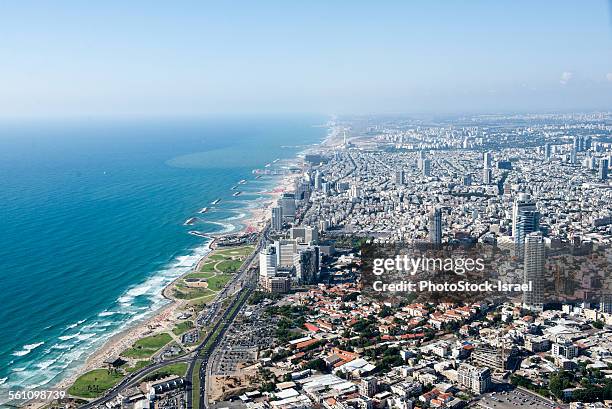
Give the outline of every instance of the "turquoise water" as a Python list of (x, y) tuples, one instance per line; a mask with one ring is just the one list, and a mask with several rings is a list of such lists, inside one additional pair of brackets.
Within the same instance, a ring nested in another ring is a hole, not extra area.
[[(191, 267), (206, 252), (206, 240), (186, 233), (193, 229), (208, 232), (230, 232), (241, 228), (249, 208), (256, 207), (266, 198), (260, 193), (274, 184), (272, 176), (255, 180), (251, 172), (278, 158), (293, 158), (303, 146), (321, 141), (326, 131), (318, 126), (325, 119), (312, 117), (286, 118), (259, 119), (213, 119), (207, 120), (5, 123), (0, 125), (0, 335), (0, 398), (9, 387), (52, 386), (85, 361), (89, 354), (111, 336), (166, 303), (159, 293), (164, 285)], [(250, 181), (240, 188), (245, 194), (233, 198), (230, 188), (242, 179)], [(202, 222), (195, 226), (183, 226), (185, 220), (193, 216), (201, 216)], [(206, 206), (211, 210), (205, 214), (197, 215), (197, 210)], [(216, 207), (210, 204), (217, 198), (224, 199)]]

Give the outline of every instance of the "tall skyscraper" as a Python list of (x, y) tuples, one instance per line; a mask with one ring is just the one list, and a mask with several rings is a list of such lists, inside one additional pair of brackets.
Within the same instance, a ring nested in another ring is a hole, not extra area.
[(283, 216), (282, 207), (278, 206), (271, 208), (271, 226), (272, 230), (277, 231), (278, 231), (282, 230), (283, 222)]
[(599, 169), (598, 173), (599, 175), (599, 179), (603, 181), (608, 179), (608, 167), (609, 163), (607, 158), (601, 158), (599, 161)]
[(492, 154), (489, 152), (485, 152), (483, 155), (483, 183), (487, 185), (491, 184), (492, 178), (492, 168), (491, 170)]
[(442, 212), (440, 208), (434, 208), (430, 211), (429, 230), (429, 238), (431, 243), (436, 244), (441, 244), (442, 240)]
[(539, 228), (539, 222), (540, 216), (535, 203), (527, 193), (520, 193), (513, 203), (512, 220), (512, 234), (516, 249), (517, 255), (522, 256), (522, 245), (527, 234), (537, 231)]
[(395, 184), (396, 186), (400, 186), (404, 184), (404, 179), (405, 175), (404, 170), (398, 170), (395, 174)]
[(483, 155), (483, 164), (485, 169), (490, 169), (491, 167), (492, 160), (492, 156), (491, 152), (485, 152)]
[(319, 170), (318, 169), (315, 173), (314, 178), (314, 186), (315, 190), (321, 190), (322, 186), (322, 176)]
[(279, 204), (282, 209), (282, 214), (283, 220), (293, 221), (295, 217), (296, 208), (295, 195), (294, 193), (283, 193), (279, 200)]
[(483, 171), (483, 183), (487, 185), (491, 184), (492, 182), (492, 169), (488, 168), (484, 168)]
[(429, 159), (423, 159), (422, 162), (422, 172), (423, 176), (427, 177), (431, 176), (431, 160)]
[(573, 147), (576, 152), (580, 152), (584, 150), (584, 140), (582, 136), (574, 136), (573, 145)]
[(315, 246), (299, 250), (299, 252), (294, 255), (294, 266), (295, 268), (297, 281), (301, 284), (316, 284), (319, 276), (319, 268), (320, 262), (319, 247)]
[(523, 307), (533, 310), (542, 311), (544, 302), (544, 275), (545, 249), (542, 234), (539, 232), (529, 233), (525, 238), (524, 253), (524, 270), (523, 283), (531, 286), (531, 290), (524, 291), (523, 296)]
[(551, 147), (550, 143), (546, 143), (544, 147), (544, 154), (545, 160), (549, 160), (551, 156)]
[(274, 242), (274, 246), (276, 249), (276, 256), (277, 266), (282, 267), (289, 267), (293, 266), (294, 262), (294, 258), (298, 251), (298, 239), (282, 239)]
[(260, 252), (259, 257), (259, 269), (261, 278), (266, 278), (273, 277), (276, 275), (277, 261), (276, 247), (272, 245), (269, 245)]

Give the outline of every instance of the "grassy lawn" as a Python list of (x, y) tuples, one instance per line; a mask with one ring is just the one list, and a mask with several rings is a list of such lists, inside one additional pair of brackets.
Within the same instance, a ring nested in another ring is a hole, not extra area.
[(193, 371), (192, 378), (191, 383), (192, 381), (192, 408), (199, 408), (200, 396), (200, 380), (199, 373), (201, 368), (202, 360), (197, 360)]
[(178, 285), (174, 292), (174, 296), (177, 298), (191, 300), (197, 298), (206, 297), (204, 296), (214, 295), (213, 291), (207, 288), (202, 287), (192, 288), (182, 287), (178, 289)]
[(216, 261), (208, 261), (203, 264), (202, 265), (200, 269), (201, 272), (214, 272), (214, 267), (218, 260)]
[(144, 358), (152, 356), (156, 352), (172, 340), (171, 336), (167, 333), (163, 333), (143, 338), (135, 342), (132, 347), (122, 352), (121, 355), (126, 357), (133, 358)]
[(86, 398), (93, 398), (99, 396), (104, 392), (119, 382), (123, 377), (123, 375), (113, 372), (109, 373), (108, 369), (95, 369), (80, 376), (69, 389), (68, 392), (71, 395)]
[[(226, 259), (228, 257), (224, 256), (226, 255), (220, 254), (215, 251), (215, 253), (211, 254), (208, 258), (208, 260), (213, 261), (221, 261)], [(208, 262), (204, 264), (206, 264), (209, 262), (207, 261)]]
[(223, 255), (230, 256), (242, 256), (244, 257), (248, 255), (253, 251), (255, 247), (253, 246), (240, 246), (242, 247), (233, 248), (221, 249), (217, 250), (218, 253)]
[(239, 269), (243, 262), (242, 260), (225, 260), (220, 262), (216, 265), (216, 269), (224, 273), (234, 273)]
[(185, 321), (178, 323), (172, 331), (175, 335), (180, 335), (186, 332), (192, 328), (193, 328), (193, 322), (191, 321)]
[(189, 305), (194, 307), (200, 309), (204, 308), (210, 301), (214, 299), (215, 295), (214, 293), (200, 298), (198, 298), (193, 300), (189, 302)]
[(202, 279), (206, 279), (212, 277), (216, 273), (212, 272), (201, 272), (199, 273), (191, 273), (186, 275), (185, 278), (186, 279), (193, 278)]
[(158, 378), (169, 376), (171, 375), (184, 376), (186, 372), (188, 367), (187, 363), (180, 362), (178, 363), (170, 364), (159, 369), (153, 372), (150, 376), (155, 376)]
[(224, 275), (219, 275), (212, 277), (207, 280), (209, 289), (214, 291), (218, 291), (223, 288), (232, 277), (231, 275), (227, 275), (223, 274)]

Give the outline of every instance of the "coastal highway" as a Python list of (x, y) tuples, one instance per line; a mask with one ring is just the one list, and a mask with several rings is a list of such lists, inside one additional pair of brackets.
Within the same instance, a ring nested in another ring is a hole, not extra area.
[[(235, 278), (229, 285), (225, 287), (224, 292), (230, 292), (233, 287), (238, 286), (241, 288), (230, 304), (225, 310), (222, 317), (216, 323), (215, 327), (209, 332), (206, 340), (199, 345), (197, 354), (190, 363), (187, 373), (186, 378), (190, 381), (187, 388), (187, 409), (206, 409), (208, 407), (206, 394), (208, 377), (207, 376), (209, 359), (225, 333), (248, 299), (250, 295), (256, 286), (256, 271), (250, 267), (255, 258), (259, 253), (266, 242), (269, 229), (269, 224), (263, 231), (260, 239), (256, 248), (242, 265)], [(197, 408), (193, 407), (193, 396), (192, 385), (193, 374), (196, 367), (199, 371), (199, 404)], [(218, 332), (217, 336), (213, 335)]]
[(215, 299), (214, 304), (221, 305), (225, 297), (240, 288), (213, 327), (195, 350), (185, 355), (147, 366), (126, 376), (118, 384), (106, 391), (104, 396), (80, 406), (84, 409), (90, 409), (102, 406), (116, 398), (119, 393), (128, 388), (138, 385), (143, 378), (157, 370), (174, 363), (189, 362), (186, 378), (188, 382), (187, 392), (187, 408), (192, 409), (192, 399), (191, 382), (194, 369), (199, 359), (202, 364), (200, 374), (200, 408), (206, 408), (205, 393), (206, 368), (210, 354), (212, 353), (228, 327), (239, 312), (256, 286), (251, 265), (256, 256), (264, 245), (269, 226), (263, 230), (261, 237), (255, 250), (250, 254), (236, 274), (234, 278)]
[(200, 387), (198, 392), (200, 396), (199, 400), (199, 404), (197, 408), (193, 407), (193, 399), (192, 382), (189, 383), (187, 389), (187, 409), (203, 409), (208, 408), (206, 395), (207, 375), (207, 371), (209, 359), (225, 333), (248, 299), (255, 287), (245, 287), (234, 300), (234, 302), (226, 311), (213, 330), (207, 338), (207, 340), (201, 344), (201, 348), (196, 356), (191, 361), (186, 376), (188, 380), (193, 379), (194, 371), (198, 368), (199, 372), (198, 374)]

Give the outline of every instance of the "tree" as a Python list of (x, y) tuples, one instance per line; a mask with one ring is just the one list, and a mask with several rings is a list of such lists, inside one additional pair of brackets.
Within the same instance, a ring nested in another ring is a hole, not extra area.
[(571, 386), (571, 375), (564, 371), (560, 371), (551, 375), (549, 383), (549, 389), (557, 398), (562, 399), (563, 395), (563, 390)]
[(327, 366), (324, 360), (320, 358), (318, 358), (308, 362), (305, 366), (305, 368), (315, 370), (322, 372), (326, 372), (327, 370)]

